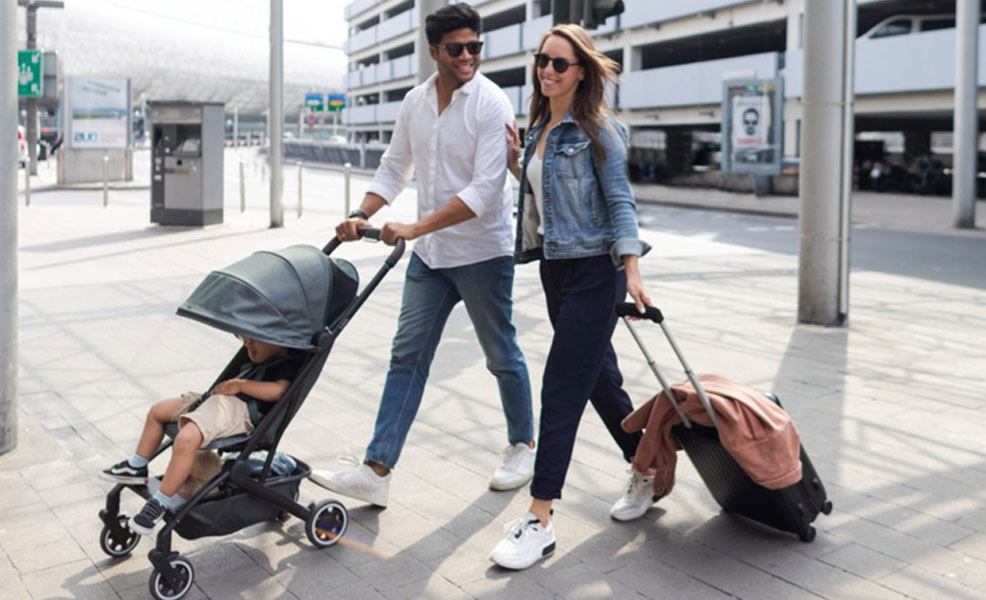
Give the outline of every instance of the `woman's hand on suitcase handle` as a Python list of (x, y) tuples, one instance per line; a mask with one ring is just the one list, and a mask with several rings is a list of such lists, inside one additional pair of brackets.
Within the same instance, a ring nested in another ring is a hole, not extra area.
[(658, 308), (651, 306), (646, 307), (645, 313), (641, 314), (637, 309), (634, 303), (626, 302), (616, 304), (616, 312), (619, 317), (627, 317), (633, 320), (637, 320), (644, 319), (652, 321), (659, 324), (663, 321), (663, 316), (661, 312)]
[(623, 255), (623, 260), (627, 282), (627, 293), (633, 300), (637, 310), (640, 315), (644, 315), (646, 308), (652, 304), (649, 294), (642, 280), (639, 270), (639, 260), (637, 256), (633, 255)]

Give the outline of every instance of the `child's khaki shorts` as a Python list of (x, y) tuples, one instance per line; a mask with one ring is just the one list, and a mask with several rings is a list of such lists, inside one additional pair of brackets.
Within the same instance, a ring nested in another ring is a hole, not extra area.
[(194, 422), (201, 432), (203, 436), (201, 447), (205, 447), (215, 439), (252, 432), (253, 428), (249, 415), (248, 404), (235, 396), (229, 395), (211, 395), (200, 405), (191, 412), (187, 412), (189, 406), (201, 398), (201, 394), (193, 392), (187, 392), (181, 396), (182, 401), (173, 418), (182, 427), (189, 421)]

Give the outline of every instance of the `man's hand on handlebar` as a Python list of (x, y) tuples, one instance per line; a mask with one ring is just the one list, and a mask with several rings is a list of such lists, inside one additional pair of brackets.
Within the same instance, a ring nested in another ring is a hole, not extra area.
[(359, 217), (355, 217), (344, 220), (336, 226), (336, 237), (343, 242), (360, 240), (361, 236), (358, 232), (357, 228), (367, 228), (372, 226), (368, 221)]
[(416, 238), (417, 234), (413, 225), (400, 223), (388, 222), (381, 228), (380, 239), (386, 244), (391, 246), (395, 245), (398, 238), (402, 238), (406, 241), (410, 241)]

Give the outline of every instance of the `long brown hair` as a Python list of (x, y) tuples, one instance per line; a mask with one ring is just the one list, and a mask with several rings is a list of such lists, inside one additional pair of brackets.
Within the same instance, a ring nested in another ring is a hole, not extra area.
[[(604, 116), (611, 111), (604, 99), (606, 81), (617, 84), (620, 68), (618, 63), (596, 50), (591, 38), (581, 26), (573, 24), (560, 24), (551, 28), (542, 35), (538, 48), (539, 53), (550, 36), (558, 36), (567, 40), (572, 46), (577, 60), (584, 71), (585, 77), (577, 86), (571, 110), (575, 122), (589, 137), (595, 149), (599, 163), (606, 162), (606, 153), (598, 137), (598, 131), (604, 124)], [(550, 105), (549, 99), (541, 94), (536, 65), (532, 69), (533, 92), (529, 111), (531, 127), (542, 122), (546, 123), (549, 119)]]

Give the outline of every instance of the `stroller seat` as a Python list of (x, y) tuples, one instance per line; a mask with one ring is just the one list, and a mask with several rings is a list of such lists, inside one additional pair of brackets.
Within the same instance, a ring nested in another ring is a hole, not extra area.
[[(172, 533), (187, 539), (231, 534), (253, 524), (295, 516), (303, 521), (306, 538), (317, 548), (327, 548), (339, 542), (348, 527), (348, 514), (342, 502), (332, 499), (306, 505), (298, 502), (299, 486), (311, 473), (311, 467), (294, 456), (295, 469), (289, 474), (271, 472), (280, 439), (318, 379), (337, 336), (384, 277), (393, 268), (404, 251), (404, 240), (398, 240), (392, 253), (361, 292), (356, 268), (346, 261), (328, 258), (340, 242), (334, 238), (324, 249), (299, 244), (277, 251), (262, 251), (222, 269), (211, 272), (179, 308), (178, 314), (225, 332), (288, 348), (303, 357), (297, 376), (251, 432), (213, 440), (204, 449), (240, 455), (224, 463), (220, 472), (207, 481), (177, 511), (167, 513), (148, 557), (153, 567), (149, 582), (150, 594), (158, 600), (179, 600), (191, 590), (195, 575), (191, 562), (172, 548)], [(98, 514), (104, 526), (100, 534), (100, 548), (112, 558), (129, 557), (141, 538), (128, 527), (128, 516), (121, 512), (120, 495), (124, 489), (149, 499), (149, 485), (117, 484), (106, 496), (106, 507)], [(241, 348), (212, 385), (236, 377), (249, 358), (245, 346)], [(170, 447), (179, 431), (177, 423), (165, 424), (165, 439), (153, 456)], [(258, 474), (252, 467), (250, 455), (255, 449), (269, 452)], [(364, 230), (366, 237), (377, 238), (380, 230)]]

